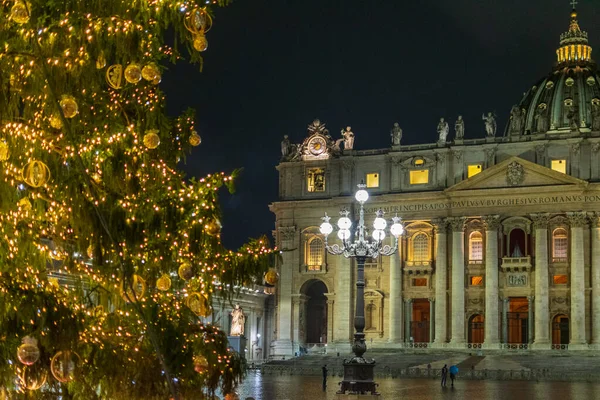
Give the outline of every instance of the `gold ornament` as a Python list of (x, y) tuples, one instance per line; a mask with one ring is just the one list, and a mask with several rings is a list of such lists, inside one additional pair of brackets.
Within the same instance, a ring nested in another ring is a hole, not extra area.
[(50, 251), (49, 254), (50, 259), (57, 261), (62, 261), (66, 259), (67, 255), (67, 253), (62, 249), (58, 247), (55, 249)]
[(54, 277), (50, 277), (48, 278), (48, 282), (52, 287), (56, 288), (59, 288), (59, 283), (58, 278)]
[(275, 268), (271, 268), (265, 275), (264, 279), (266, 283), (273, 286), (277, 283), (279, 279), (279, 275), (276, 269)]
[(86, 252), (88, 258), (93, 259), (94, 257), (94, 248), (92, 244), (90, 244), (87, 249)]
[(206, 233), (211, 236), (220, 236), (222, 226), (219, 220), (217, 219), (216, 219), (206, 224), (205, 227)]
[(60, 116), (56, 114), (55, 114), (51, 116), (50, 120), (50, 124), (52, 128), (57, 129), (61, 129), (63, 126), (62, 121)]
[(153, 86), (154, 85), (157, 85), (161, 83), (162, 78), (160, 76), (158, 77), (152, 81)]
[(102, 69), (106, 66), (107, 62), (105, 56), (103, 52), (101, 52), (98, 57), (96, 61), (96, 68), (98, 69)]
[(47, 370), (40, 364), (32, 366), (27, 366), (23, 367), (19, 375), (18, 374), (20, 385), (29, 390), (37, 390), (46, 384), (48, 375)]
[(69, 95), (63, 95), (60, 101), (60, 105), (63, 111), (64, 116), (67, 118), (73, 118), (78, 112), (78, 106), (76, 101), (74, 97)]
[(8, 145), (5, 141), (0, 141), (0, 161), (7, 161), (10, 155), (10, 151)]
[(30, 18), (28, 11), (31, 6), (22, 1), (16, 1), (12, 7), (10, 13), (11, 19), (15, 22), (19, 24), (24, 24), (28, 22)]
[(80, 357), (76, 352), (68, 350), (60, 351), (51, 359), (51, 372), (55, 379), (62, 383), (66, 383), (75, 380), (76, 374), (80, 364)]
[(104, 314), (104, 307), (101, 305), (94, 307), (93, 311), (92, 309), (92, 314), (95, 318), (99, 318), (103, 316)]
[(179, 277), (184, 280), (189, 280), (193, 278), (194, 276), (194, 271), (191, 264), (187, 262), (185, 262), (179, 267), (178, 272)]
[(160, 79), (161, 75), (160, 69), (158, 67), (155, 63), (151, 63), (146, 65), (142, 68), (142, 69), (141, 73), (143, 78), (148, 81), (153, 81), (157, 79)]
[(197, 355), (196, 357), (195, 355), (193, 359), (194, 363), (194, 369), (196, 372), (201, 374), (207, 371), (209, 366), (208, 360), (202, 355)]
[(120, 292), (122, 298), (127, 302), (133, 302), (136, 298), (138, 301), (142, 299), (145, 293), (147, 286), (145, 280), (135, 273), (132, 278), (132, 283), (131, 287), (125, 287), (124, 282), (121, 283), (121, 287)]
[(240, 400), (240, 399), (239, 395), (235, 392), (231, 392), (231, 393), (226, 394), (224, 400)]
[(199, 134), (195, 131), (193, 131), (189, 138), (189, 142), (192, 146), (196, 147), (196, 146), (200, 145), (202, 140)]
[(143, 142), (146, 147), (150, 149), (155, 149), (159, 146), (160, 142), (160, 138), (158, 135), (159, 130), (148, 130), (144, 136), (143, 138)]
[(208, 13), (205, 8), (196, 8), (187, 15), (184, 20), (184, 25), (192, 34), (205, 33), (209, 31), (212, 27), (212, 17)]
[(206, 51), (208, 47), (208, 42), (204, 33), (198, 33), (198, 34), (194, 36), (193, 46), (196, 51), (202, 52)]
[(114, 89), (121, 89), (123, 82), (122, 83), (123, 77), (123, 68), (121, 64), (116, 64), (111, 66), (107, 69), (106, 76), (107, 83)]
[(129, 83), (136, 84), (142, 79), (142, 71), (140, 65), (135, 63), (132, 63), (127, 66), (125, 70), (125, 75), (124, 73), (125, 78)]
[(157, 280), (156, 285), (156, 286), (159, 290), (164, 291), (166, 291), (170, 289), (171, 285), (171, 281), (170, 277), (166, 274), (164, 274)]
[(29, 199), (27, 198), (23, 198), (17, 203), (20, 208), (25, 211), (29, 211), (32, 209), (32, 205)]
[(22, 340), (22, 344), (18, 347), (17, 352), (17, 357), (22, 364), (29, 366), (35, 364), (39, 360), (40, 356), (40, 351), (37, 345), (37, 340), (29, 336), (25, 336)]
[(23, 168), (22, 175), (22, 180), (30, 186), (36, 188), (42, 186), (47, 183), (50, 178), (50, 172), (47, 166), (43, 162), (39, 161), (31, 161)]
[(212, 313), (212, 309), (206, 296), (201, 294), (197, 292), (194, 292), (189, 295), (186, 301), (187, 306), (189, 307), (192, 312), (199, 316), (206, 317)]

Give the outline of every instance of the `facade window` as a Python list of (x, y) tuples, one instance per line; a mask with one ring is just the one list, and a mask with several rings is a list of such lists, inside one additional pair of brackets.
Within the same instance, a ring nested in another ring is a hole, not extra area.
[(554, 275), (553, 277), (553, 281), (554, 285), (565, 285), (568, 283), (568, 279), (567, 275)]
[(482, 286), (483, 284), (483, 276), (471, 276), (470, 279), (470, 285), (473, 286)]
[(414, 166), (423, 166), (425, 163), (425, 161), (421, 158), (419, 158), (414, 161)]
[(410, 171), (410, 184), (412, 185), (423, 184), (428, 184), (429, 182), (429, 172), (428, 168), (423, 170), (414, 170)]
[(412, 241), (413, 247), (413, 262), (424, 262), (429, 261), (429, 237), (424, 233), (419, 233), (414, 236)]
[(320, 237), (314, 237), (308, 240), (306, 259), (307, 269), (310, 271), (320, 271), (323, 263), (324, 248), (324, 244)]
[(366, 176), (366, 182), (367, 188), (378, 188), (379, 186), (379, 173), (368, 173)]
[(567, 173), (566, 168), (567, 163), (565, 159), (559, 159), (561, 160), (556, 159), (558, 160), (552, 160), (551, 163), (551, 169), (558, 172), (565, 174)]
[(552, 238), (553, 238), (553, 262), (563, 262), (567, 260), (568, 254), (568, 240), (567, 231), (563, 228), (559, 228), (554, 230)]
[(470, 234), (469, 239), (469, 260), (472, 261), (479, 262), (483, 261), (483, 237), (481, 232), (475, 231)]
[(473, 165), (468, 165), (467, 170), (468, 178), (469, 178), (478, 174), (481, 172), (482, 172), (482, 165), (480, 164), (471, 164)]
[(307, 186), (308, 192), (325, 192), (325, 170), (322, 168), (312, 168), (307, 171)]
[(427, 278), (416, 278), (412, 279), (412, 286), (417, 287), (427, 287)]

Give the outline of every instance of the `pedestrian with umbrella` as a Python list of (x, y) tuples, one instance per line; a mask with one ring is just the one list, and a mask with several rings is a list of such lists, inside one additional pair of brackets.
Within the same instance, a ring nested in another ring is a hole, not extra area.
[(459, 370), (457, 366), (456, 365), (452, 365), (449, 370), (451, 382), (451, 387), (454, 387), (454, 381)]

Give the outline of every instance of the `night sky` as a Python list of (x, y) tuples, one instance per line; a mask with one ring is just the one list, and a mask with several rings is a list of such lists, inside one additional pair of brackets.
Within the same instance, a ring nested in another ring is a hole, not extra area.
[[(204, 142), (188, 158), (183, 168), (191, 176), (202, 176), (208, 173), (245, 168), (233, 196), (223, 194), (223, 241), (229, 248), (236, 248), (248, 238), (271, 233), (274, 227), (274, 218), (267, 206), (278, 199), (278, 175), (275, 169), (280, 157), (280, 142), (286, 133), (295, 144), (306, 138), (306, 126), (317, 117), (326, 124), (335, 139), (342, 128), (350, 124), (356, 136), (355, 150), (390, 147), (389, 131), (395, 121), (404, 129), (403, 144), (431, 143), (437, 140), (436, 126), (440, 117), (447, 117), (452, 128), (458, 114), (465, 117), (465, 138), (485, 137), (482, 112), (493, 111), (498, 115), (499, 135), (503, 132), (511, 106), (519, 102), (523, 93), (552, 70), (560, 34), (568, 30), (571, 7), (568, 0), (424, 0), (415, 2), (394, 0), (237, 0), (229, 7), (217, 10), (213, 28), (207, 35), (210, 47), (204, 54), (204, 70), (199, 74), (197, 66), (177, 65), (164, 74), (161, 86), (167, 93), (169, 113), (176, 114), (188, 107), (197, 109), (198, 128)], [(600, 1), (580, 0), (578, 6), (580, 27), (588, 32), (596, 60), (600, 55)]]

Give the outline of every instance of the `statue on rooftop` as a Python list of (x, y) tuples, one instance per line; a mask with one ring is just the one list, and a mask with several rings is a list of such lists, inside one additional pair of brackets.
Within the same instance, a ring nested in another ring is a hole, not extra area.
[(347, 125), (346, 129), (341, 131), (341, 133), (344, 139), (344, 150), (351, 150), (353, 149), (354, 141), (354, 134), (351, 130), (351, 127)]
[(403, 132), (398, 123), (396, 121), (393, 126), (392, 130), (390, 131), (390, 135), (392, 139), (392, 145), (395, 146), (400, 146)]
[(520, 135), (522, 131), (523, 127), (523, 123), (524, 117), (522, 110), (516, 105), (514, 105), (511, 110), (510, 123), (510, 128), (509, 133), (512, 137), (512, 135)]
[(449, 126), (448, 121), (447, 123), (443, 117), (441, 117), (437, 127), (437, 131), (439, 135), (439, 143), (446, 143), (446, 141), (449, 131)]
[(483, 122), (484, 120), (487, 137), (495, 137), (497, 129), (497, 125), (495, 116), (492, 112), (488, 112), (487, 116), (483, 113), (482, 118)]
[(592, 131), (600, 131), (600, 104), (596, 103), (592, 103)]
[(538, 107), (535, 117), (536, 126), (535, 133), (546, 133), (548, 130), (548, 110), (546, 104), (542, 103)]
[(459, 115), (457, 120), (455, 123), (455, 131), (456, 139), (461, 140), (464, 138), (465, 127), (464, 122), (462, 115)]
[(282, 157), (283, 159), (287, 159), (290, 155), (291, 144), (288, 135), (284, 135), (284, 138), (281, 143), (281, 149)]
[(241, 307), (236, 303), (235, 307), (230, 314), (232, 317), (231, 327), (230, 332), (230, 336), (243, 336), (244, 332), (245, 316)]

